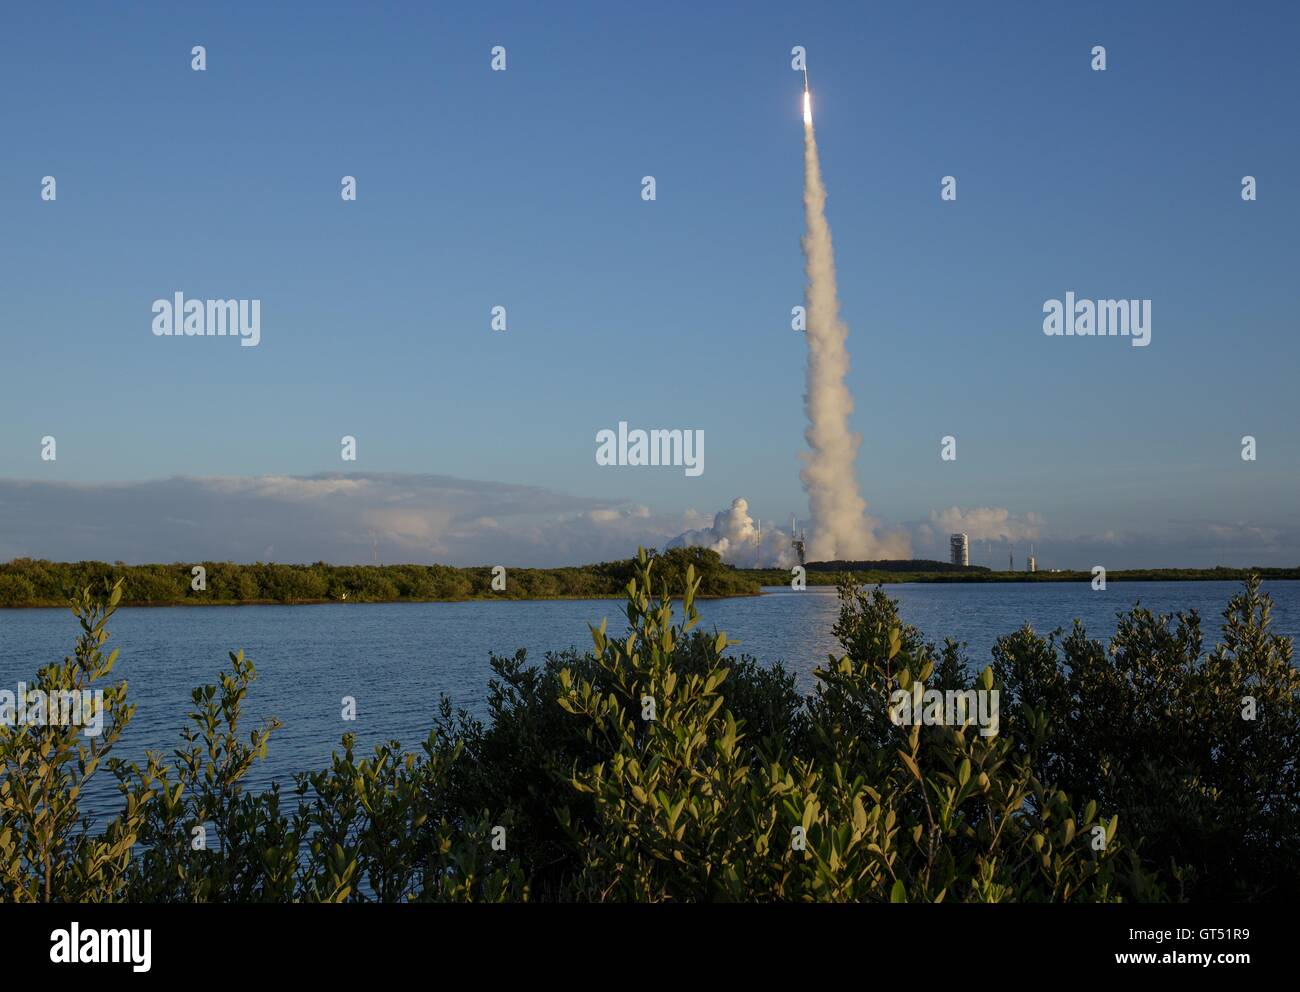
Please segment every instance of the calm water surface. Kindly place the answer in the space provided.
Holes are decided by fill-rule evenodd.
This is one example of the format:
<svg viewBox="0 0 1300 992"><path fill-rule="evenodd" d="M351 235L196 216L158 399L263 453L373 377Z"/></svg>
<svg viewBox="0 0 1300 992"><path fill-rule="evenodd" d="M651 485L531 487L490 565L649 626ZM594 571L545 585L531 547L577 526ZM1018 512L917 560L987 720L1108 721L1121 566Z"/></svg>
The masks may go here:
<svg viewBox="0 0 1300 992"><path fill-rule="evenodd" d="M427 734L440 694L449 694L455 705L483 715L490 673L488 653L511 654L522 646L535 661L549 651L591 648L586 624L608 616L611 634L626 625L619 600L153 608L121 609L112 620L110 645L122 651L115 675L127 679L138 712L116 754L141 761L146 748L170 751L178 743L193 686L214 681L230 650L244 649L259 671L246 710L245 735L260 719L275 714L285 725L273 735L268 758L248 780L257 787L296 771L324 768L344 732L356 733L363 754L377 741L392 739L417 747ZM900 603L902 616L936 642L948 635L965 642L972 662L983 665L996 638L1027 622L1042 633L1082 618L1092 636L1109 639L1115 628L1115 612L1138 602L1158 612L1198 609L1209 646L1217 640L1221 612L1239 584L1233 582L1111 583L1103 593L1086 583L1000 584L904 584L885 587ZM809 690L812 668L837 649L829 632L839 610L833 587L816 587L797 594L786 588L768 589L763 596L700 602L701 629L721 629L740 643L735 649L767 662L783 661ZM69 611L0 609L0 686L16 692L16 682L31 680L39 666L69 654L79 629ZM1265 583L1274 600L1274 631L1292 636L1300 635L1300 582ZM345 724L339 716L344 695L357 699L358 720ZM87 805L98 810L113 793L96 787Z"/></svg>

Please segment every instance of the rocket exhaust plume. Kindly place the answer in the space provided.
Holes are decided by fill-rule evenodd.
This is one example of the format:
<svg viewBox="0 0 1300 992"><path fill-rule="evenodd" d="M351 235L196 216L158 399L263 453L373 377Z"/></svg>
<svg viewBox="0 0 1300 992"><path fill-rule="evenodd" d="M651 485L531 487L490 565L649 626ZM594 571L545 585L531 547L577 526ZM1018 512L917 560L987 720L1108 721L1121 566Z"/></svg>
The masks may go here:
<svg viewBox="0 0 1300 992"><path fill-rule="evenodd" d="M805 402L809 425L804 433L811 450L803 455L802 484L809 497L811 524L807 553L809 560L860 559L906 555L906 539L900 536L877 540L873 532L874 521L866 516L866 502L860 494L854 467L861 438L848 428L854 402L844 381L850 365L846 343L848 327L840 320L832 237L825 213L826 190L822 179L812 119L810 94L804 89L805 234L802 241L807 281L806 335L809 350Z"/></svg>

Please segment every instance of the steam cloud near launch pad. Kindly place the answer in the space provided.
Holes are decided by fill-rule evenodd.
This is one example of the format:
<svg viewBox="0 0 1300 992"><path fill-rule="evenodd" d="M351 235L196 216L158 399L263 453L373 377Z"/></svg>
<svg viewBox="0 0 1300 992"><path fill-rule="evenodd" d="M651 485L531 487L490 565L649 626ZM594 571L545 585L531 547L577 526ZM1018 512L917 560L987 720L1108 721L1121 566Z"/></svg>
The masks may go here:
<svg viewBox="0 0 1300 992"><path fill-rule="evenodd" d="M806 336L808 347L805 406L809 423L804 434L810 449L800 454L804 464L799 476L808 495L810 513L807 558L814 561L910 558L910 542L906 533L877 534L878 521L866 514L867 505L859 490L855 465L862 438L850 429L849 420L855 405L845 380L850 366L847 345L848 328L841 318L831 231L825 214L826 190L822 176L812 117L811 99L806 83L803 96L805 233L802 239L806 279ZM710 546L730 562L744 563L758 555L775 557L773 564L789 565L790 556L761 538L762 529L749 520L747 501L738 497L730 510L718 513L713 527L685 533L672 543Z"/></svg>

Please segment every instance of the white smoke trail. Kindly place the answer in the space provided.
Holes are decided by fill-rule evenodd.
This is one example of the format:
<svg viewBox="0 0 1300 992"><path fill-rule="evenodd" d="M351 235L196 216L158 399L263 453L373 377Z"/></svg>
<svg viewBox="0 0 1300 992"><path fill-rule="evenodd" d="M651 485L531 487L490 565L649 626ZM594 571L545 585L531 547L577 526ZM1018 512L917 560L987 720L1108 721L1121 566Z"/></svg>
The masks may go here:
<svg viewBox="0 0 1300 992"><path fill-rule="evenodd" d="M809 350L805 401L809 424L804 435L812 451L802 455L805 464L800 474L810 504L811 528L807 550L808 560L861 559L909 556L907 536L896 534L878 540L873 531L875 521L866 515L866 502L860 494L855 473L855 462L861 439L848 428L854 401L844 381L850 366L846 343L848 328L840 319L832 237L825 213L826 198L810 111L806 111L804 124L805 206L806 232L802 240L807 280L807 339Z"/></svg>

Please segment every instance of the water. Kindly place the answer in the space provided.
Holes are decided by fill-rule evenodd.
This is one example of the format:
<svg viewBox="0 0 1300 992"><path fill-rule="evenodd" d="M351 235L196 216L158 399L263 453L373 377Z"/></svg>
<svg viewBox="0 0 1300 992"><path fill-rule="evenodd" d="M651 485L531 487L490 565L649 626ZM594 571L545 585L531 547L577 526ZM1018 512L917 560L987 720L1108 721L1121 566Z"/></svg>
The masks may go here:
<svg viewBox="0 0 1300 992"><path fill-rule="evenodd" d="M215 681L231 650L243 648L259 672L246 706L242 736L271 714L285 725L272 736L268 759L258 764L247 782L260 789L275 777L287 783L291 772L323 768L345 732L356 733L362 755L376 742L394 738L413 748L426 737L441 693L480 717L485 712L490 652L509 655L522 646L537 661L548 651L591 647L587 624L608 616L610 633L622 631L626 620L619 600L149 608L120 609L112 620L109 646L122 650L114 676L127 679L137 712L115 754L142 762L146 748L172 752L191 706L190 688ZM1081 617L1093 637L1109 638L1115 630L1115 613L1138 601L1159 613L1196 608L1202 615L1207 648L1216 642L1221 612L1240 585L1234 582L1110 583L1103 593L1086 583L906 584L885 587L900 603L902 616L938 643L947 635L966 642L971 662L982 667L996 638L1026 623L1045 633ZM802 593L775 587L760 597L700 601L701 630L722 629L741 643L735 649L767 662L782 661L811 689L811 669L838 650L830 631L839 610L833 587L812 587ZM0 687L14 691L44 664L70 654L79 628L69 611L0 609ZM1274 631L1294 637L1300 633L1300 582L1265 583L1275 603ZM95 813L117 804L105 772L85 803ZM341 700L348 695L357 700L357 721L343 722Z"/></svg>

